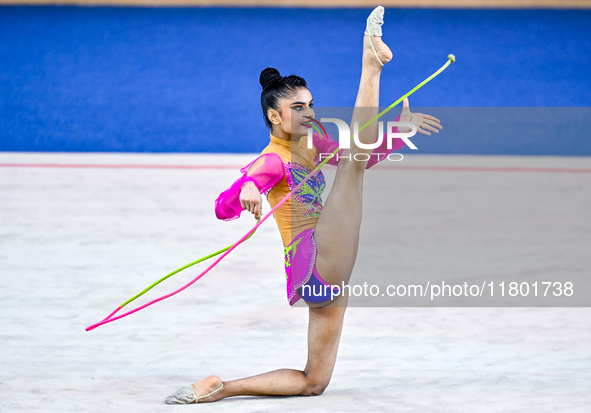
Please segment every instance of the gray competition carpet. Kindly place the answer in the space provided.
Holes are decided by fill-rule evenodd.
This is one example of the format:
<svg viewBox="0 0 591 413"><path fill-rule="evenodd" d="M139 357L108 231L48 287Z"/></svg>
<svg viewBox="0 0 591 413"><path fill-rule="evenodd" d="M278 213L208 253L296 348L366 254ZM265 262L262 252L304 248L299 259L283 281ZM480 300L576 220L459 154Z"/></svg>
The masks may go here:
<svg viewBox="0 0 591 413"><path fill-rule="evenodd" d="M85 328L102 319L131 296L174 269L236 242L256 221L247 213L232 223L219 221L214 216L214 199L238 177L238 169L219 169L215 165L246 165L253 155L143 155L0 153L0 412L153 412L197 410L208 412L588 412L591 399L591 311L590 307L348 307L336 365L330 385L320 397L240 397L185 407L164 405L164 399L180 386L215 373L226 381L281 368L305 368L308 309L287 305L281 240L272 216L254 234L187 291L127 317L86 333ZM484 278L538 274L564 281L566 276L589 276L591 173L514 170L510 168L591 169L591 159L571 157L435 156L416 155L405 158L403 165L418 168L369 172L365 179L368 193L366 215L380 202L370 190L391 178L392 192L398 195L388 225L404 253L394 250L399 266L386 261L393 281L415 274L477 273ZM185 284L207 267L202 263L172 277L145 296L150 300ZM363 216L362 243L371 227L371 217ZM181 169L179 165L212 165L202 169ZM328 183L334 175L333 167L325 172ZM354 271L351 283L363 277ZM95 166L128 165L121 168Z"/></svg>

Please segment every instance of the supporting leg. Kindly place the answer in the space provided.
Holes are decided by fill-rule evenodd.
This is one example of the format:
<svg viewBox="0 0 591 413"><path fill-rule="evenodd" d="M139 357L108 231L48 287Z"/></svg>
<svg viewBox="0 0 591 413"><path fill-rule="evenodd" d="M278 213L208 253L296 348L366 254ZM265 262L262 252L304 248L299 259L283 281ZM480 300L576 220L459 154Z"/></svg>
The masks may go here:
<svg viewBox="0 0 591 413"><path fill-rule="evenodd" d="M308 359L304 370L281 369L241 379L223 382L224 385L221 390L204 399L199 400L199 403L216 401L227 397L248 395L259 396L286 396L293 395L310 396L322 394L328 385L331 378L335 363L344 319L347 296L337 298L342 301L339 307L309 308L308 349ZM207 394L221 386L222 380L217 376L210 376L205 379L193 384L197 397Z"/></svg>

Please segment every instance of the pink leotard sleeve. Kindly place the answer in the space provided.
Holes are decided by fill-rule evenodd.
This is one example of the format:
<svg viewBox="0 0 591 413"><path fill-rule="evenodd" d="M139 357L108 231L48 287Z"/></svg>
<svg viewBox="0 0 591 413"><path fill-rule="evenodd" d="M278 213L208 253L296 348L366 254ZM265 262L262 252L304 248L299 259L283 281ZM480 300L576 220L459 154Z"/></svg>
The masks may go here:
<svg viewBox="0 0 591 413"><path fill-rule="evenodd" d="M221 220L228 221L239 218L243 209L240 200L240 193L243 185L248 181L252 181L257 187L260 193L264 193L271 189L275 184L285 177L285 172L282 159L277 153L266 153L258 157L240 170L243 175L233 183L231 187L221 193L215 201L215 213L217 218ZM247 172L251 165L261 158L264 158L264 162L248 175Z"/></svg>
<svg viewBox="0 0 591 413"><path fill-rule="evenodd" d="M387 149L387 131L383 136L382 142L379 147L374 148L371 156L366 165L366 169L369 169L377 163L385 159L390 153L403 147L405 143L402 139L396 138L392 140L392 149ZM319 153L327 154L332 152L338 148L338 143L334 141L330 135L321 137L316 131L313 135L313 143ZM330 158L327 163L338 167L338 160L343 153L344 149L341 149L338 153L338 158L336 154ZM398 128L393 125L393 133L398 133ZM394 120L399 122L400 115ZM321 161L325 159L324 157Z"/></svg>

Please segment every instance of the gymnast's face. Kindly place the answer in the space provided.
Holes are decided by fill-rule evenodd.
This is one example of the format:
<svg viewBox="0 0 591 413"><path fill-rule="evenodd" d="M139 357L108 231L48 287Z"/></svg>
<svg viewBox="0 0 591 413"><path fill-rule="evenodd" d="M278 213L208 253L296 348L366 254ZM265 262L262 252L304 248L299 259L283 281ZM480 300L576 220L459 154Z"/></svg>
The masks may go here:
<svg viewBox="0 0 591 413"><path fill-rule="evenodd" d="M301 87L296 90L296 93L281 100L280 103L279 111L274 111L270 110L269 112L277 112L269 118L273 124L273 134L278 137L286 139L290 134L293 141L300 137L306 136L311 125L305 125L302 123L308 121L308 117L314 118L315 114L313 108L313 99L310 92L307 88Z"/></svg>

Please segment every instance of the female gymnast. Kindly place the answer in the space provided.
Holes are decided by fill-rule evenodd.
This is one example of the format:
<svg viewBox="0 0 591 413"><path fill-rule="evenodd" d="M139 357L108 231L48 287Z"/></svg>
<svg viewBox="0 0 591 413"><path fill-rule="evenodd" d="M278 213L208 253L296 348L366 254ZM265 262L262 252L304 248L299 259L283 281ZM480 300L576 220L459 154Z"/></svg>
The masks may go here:
<svg viewBox="0 0 591 413"><path fill-rule="evenodd" d="M387 150L385 135L381 145L374 149L362 149L351 143L351 149L343 149L327 163L337 166L334 184L324 206L320 198L325 182L321 171L311 178L274 213L284 246L288 301L291 306L302 297L309 307L308 358L304 370L280 369L250 377L225 382L215 375L179 389L165 400L166 404L181 404L211 402L233 396L248 395L299 395L304 396L321 395L329 383L335 363L348 297L344 292L331 298L331 291L320 286L348 284L356 259L362 213L362 187L364 171L404 145L402 139L394 139L392 148ZM240 170L244 175L216 199L216 215L219 219L230 220L238 218L242 210L248 210L257 220L262 214L262 192L274 208L319 162L319 153L331 153L339 146L332 138L313 133L313 149L307 149L307 131L314 116L312 96L303 78L293 75L282 77L276 69L267 68L261 72L260 81L262 87L261 102L265 121L270 130L270 142L257 158ZM381 39L384 8L380 5L368 16L363 46L361 79L352 120L364 125L378 114L380 76L383 65L392 59L392 52ZM426 130L437 132L441 128L439 120L429 115L410 112L406 98L402 113L396 120L412 122L420 133L431 135ZM374 122L358 133L360 142L368 144L377 142L378 124ZM359 153L369 154L364 156L353 157Z"/></svg>

